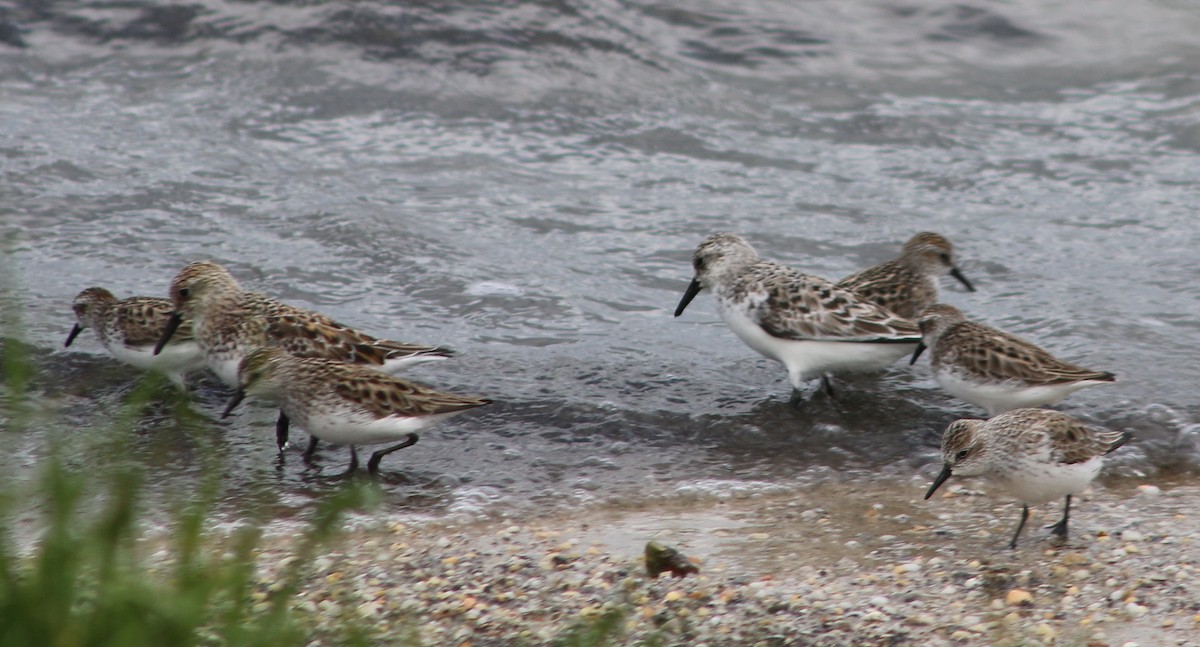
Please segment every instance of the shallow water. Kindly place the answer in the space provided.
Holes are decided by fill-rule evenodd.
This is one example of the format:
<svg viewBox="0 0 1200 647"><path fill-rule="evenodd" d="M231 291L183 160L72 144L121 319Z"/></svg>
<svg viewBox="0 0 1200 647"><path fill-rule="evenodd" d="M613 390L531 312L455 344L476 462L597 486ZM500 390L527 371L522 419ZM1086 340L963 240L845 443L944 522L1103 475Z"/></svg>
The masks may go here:
<svg viewBox="0 0 1200 647"><path fill-rule="evenodd" d="M71 443L81 466L96 452L128 453L146 464L162 493L188 491L209 460L223 464L225 497L289 516L333 485L290 454L279 463L270 440L274 414L264 406L246 406L227 422L216 419L228 393L211 379L199 381L187 415L165 403L147 410L127 445L106 449L112 417L139 374L114 363L88 334L64 351L72 298L82 288L100 284L120 294L164 295L172 274L188 261L210 257L228 266L243 284L387 337L453 346L460 358L411 370L412 377L449 390L486 395L498 403L440 427L384 462L389 505L406 515L476 514L823 480L833 473L905 477L929 467L941 429L955 417L982 413L940 392L924 365L843 381L837 398L790 410L784 370L744 347L719 321L706 294L677 319L670 316L690 277L689 252L708 233L730 229L746 235L765 256L832 279L891 257L915 231L936 230L953 240L976 294L945 282L945 298L980 320L1026 335L1072 361L1118 373L1120 383L1079 392L1059 407L1108 427L1134 430L1139 440L1111 457L1117 474L1195 473L1200 463L1197 347L1200 132L1200 11L1185 2L1020 1L1007 3L677 2L298 3L205 1L186 5L64 3L0 10L0 210L14 289L4 308L35 359L38 408L59 427L95 442ZM16 429L0 460L23 474L35 468L55 424ZM328 472L342 469L346 450L328 448L320 457Z"/></svg>

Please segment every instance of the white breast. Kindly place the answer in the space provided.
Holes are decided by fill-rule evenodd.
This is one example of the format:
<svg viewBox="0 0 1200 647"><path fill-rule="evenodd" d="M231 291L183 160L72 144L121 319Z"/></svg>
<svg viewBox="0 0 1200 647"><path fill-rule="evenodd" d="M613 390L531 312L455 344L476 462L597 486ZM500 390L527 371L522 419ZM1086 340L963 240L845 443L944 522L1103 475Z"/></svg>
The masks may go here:
<svg viewBox="0 0 1200 647"><path fill-rule="evenodd" d="M992 479L1002 486L1008 493L1027 504L1038 504L1060 499L1067 495L1082 492L1099 473L1102 466L1102 458L1096 457L1080 463L1068 464L1029 461L1021 463L1017 468L1006 471L1001 475L992 475Z"/></svg>
<svg viewBox="0 0 1200 647"><path fill-rule="evenodd" d="M935 378L946 391L962 399L987 409L992 416L1018 408L1034 408L1058 403L1072 393L1087 386L1101 383L1093 380L1065 384L1028 386L1016 381L998 382L983 382L972 378L950 366L942 366L935 374Z"/></svg>
<svg viewBox="0 0 1200 647"><path fill-rule="evenodd" d="M761 354L784 364L788 371L793 387L800 389L805 381L829 374L881 370L915 350L916 343L877 343L805 340L801 341L787 340L772 336L762 329L749 315L745 307L736 303L728 303L718 300L718 310L725 322L742 341Z"/></svg>

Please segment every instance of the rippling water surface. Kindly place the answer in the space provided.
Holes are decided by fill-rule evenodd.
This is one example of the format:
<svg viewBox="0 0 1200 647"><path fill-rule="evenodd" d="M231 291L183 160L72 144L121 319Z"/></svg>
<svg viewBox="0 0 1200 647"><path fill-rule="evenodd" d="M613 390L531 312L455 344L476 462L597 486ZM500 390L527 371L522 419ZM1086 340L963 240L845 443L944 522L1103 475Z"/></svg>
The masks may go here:
<svg viewBox="0 0 1200 647"><path fill-rule="evenodd" d="M55 427L82 439L73 445L77 464L101 457L114 413L139 374L109 358L89 334L64 351L72 296L91 284L130 294L164 295L172 274L191 259L212 258L228 266L243 284L384 336L454 346L460 359L413 369L411 376L446 389L488 395L496 405L441 426L385 462L388 500L399 513L441 515L768 487L847 474L908 475L926 465L948 420L980 412L941 393L923 365L845 381L837 398L791 410L784 370L747 349L721 324L705 294L678 320L671 314L690 276L689 253L705 235L724 229L743 233L765 256L832 279L888 258L916 231L935 230L953 239L976 294L945 283L945 299L987 322L1027 336L1072 360L1119 374L1118 385L1081 391L1059 407L1103 425L1137 431L1139 441L1114 456L1118 472L1195 474L1200 463L1199 326L1200 156L1200 9L1184 1L841 2L555 1L447 2L203 2L163 4L129 2L0 4L0 214L9 276L5 310L36 364L38 407L59 423L10 434L1 460L20 471L31 471ZM131 447L162 492L187 490L212 455L223 461L228 498L259 500L286 515L333 485L272 448L273 411L253 404L225 422L215 419L228 393L211 378L199 381L188 414L163 401L144 412ZM340 470L345 451L328 448L320 460Z"/></svg>

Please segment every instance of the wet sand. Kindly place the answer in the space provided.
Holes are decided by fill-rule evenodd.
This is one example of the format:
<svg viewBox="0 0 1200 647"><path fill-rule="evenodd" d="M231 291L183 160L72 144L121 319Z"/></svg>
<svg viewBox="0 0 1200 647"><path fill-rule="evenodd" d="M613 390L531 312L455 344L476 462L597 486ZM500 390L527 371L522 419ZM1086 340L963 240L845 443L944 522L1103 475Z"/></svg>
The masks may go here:
<svg viewBox="0 0 1200 647"><path fill-rule="evenodd" d="M917 477L902 481L849 481L768 494L733 495L620 508L598 506L540 518L506 519L463 525L372 522L314 561L314 574L296 602L332 624L350 617L370 628L379 643L416 638L424 645L550 645L571 628L613 612L621 645L658 637L660 644L697 645L1027 644L1200 645L1200 554L1193 538L1200 536L1200 483L1118 481L1096 486L1074 500L1069 542L1059 545L1043 527L1059 518L1058 503L1035 508L1017 551L1006 548L1021 506L978 479L952 483L930 501L920 500L929 481ZM701 568L698 577L649 579L641 555L650 539L679 548ZM272 581L275 557L264 554L263 586Z"/></svg>

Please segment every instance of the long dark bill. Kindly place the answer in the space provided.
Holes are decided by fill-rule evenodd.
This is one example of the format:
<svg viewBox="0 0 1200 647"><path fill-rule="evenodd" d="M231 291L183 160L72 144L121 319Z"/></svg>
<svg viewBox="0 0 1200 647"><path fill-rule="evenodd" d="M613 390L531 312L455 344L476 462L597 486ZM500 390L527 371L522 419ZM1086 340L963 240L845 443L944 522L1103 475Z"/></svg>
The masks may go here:
<svg viewBox="0 0 1200 647"><path fill-rule="evenodd" d="M281 410L278 416L276 426L276 435L277 447L281 453L287 448L289 437L289 417Z"/></svg>
<svg viewBox="0 0 1200 647"><path fill-rule="evenodd" d="M944 464L942 471L939 474L925 494L924 499L928 500L943 483L950 478L952 474L952 470L950 464Z"/></svg>
<svg viewBox="0 0 1200 647"><path fill-rule="evenodd" d="M243 389L239 389L229 402L221 416L222 419L228 417L231 413L245 397L245 392Z"/></svg>
<svg viewBox="0 0 1200 647"><path fill-rule="evenodd" d="M910 366L914 364L922 353L926 350L927 346L923 342L919 342L910 360Z"/></svg>
<svg viewBox="0 0 1200 647"><path fill-rule="evenodd" d="M73 327L66 340L63 347L70 347L73 342L79 334L83 331L83 327L77 323Z"/></svg>
<svg viewBox="0 0 1200 647"><path fill-rule="evenodd" d="M951 268L950 274L953 278L957 279L968 291L973 292L977 291L961 271L957 267Z"/></svg>
<svg viewBox="0 0 1200 647"><path fill-rule="evenodd" d="M182 322L182 315L177 312L173 312L161 337L154 350L154 355L158 355L169 341L179 326Z"/></svg>
<svg viewBox="0 0 1200 647"><path fill-rule="evenodd" d="M693 278L685 292L675 311L674 316L677 317L681 315L689 304L702 289L702 288L697 278Z"/></svg>

